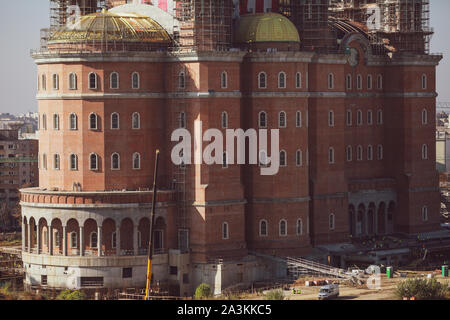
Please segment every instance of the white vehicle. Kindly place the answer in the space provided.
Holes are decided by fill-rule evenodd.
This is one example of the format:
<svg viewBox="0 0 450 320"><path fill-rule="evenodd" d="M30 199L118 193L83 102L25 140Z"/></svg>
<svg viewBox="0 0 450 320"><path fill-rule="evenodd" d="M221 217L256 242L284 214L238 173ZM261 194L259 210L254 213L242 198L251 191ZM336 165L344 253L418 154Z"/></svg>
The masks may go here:
<svg viewBox="0 0 450 320"><path fill-rule="evenodd" d="M332 284L330 285L324 286L320 288L319 294L318 296L319 300L323 300L333 298L335 298L339 296L339 284Z"/></svg>

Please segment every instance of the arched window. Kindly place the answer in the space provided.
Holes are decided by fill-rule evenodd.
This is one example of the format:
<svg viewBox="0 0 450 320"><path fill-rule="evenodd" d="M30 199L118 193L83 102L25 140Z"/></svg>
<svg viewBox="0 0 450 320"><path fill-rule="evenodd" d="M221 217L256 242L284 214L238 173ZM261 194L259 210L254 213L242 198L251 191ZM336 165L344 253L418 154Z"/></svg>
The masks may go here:
<svg viewBox="0 0 450 320"><path fill-rule="evenodd" d="M69 76L69 89L72 90L77 90L77 75L75 73L71 73Z"/></svg>
<svg viewBox="0 0 450 320"><path fill-rule="evenodd" d="M352 88L352 77L349 73L346 77L346 89L351 90Z"/></svg>
<svg viewBox="0 0 450 320"><path fill-rule="evenodd" d="M377 124L382 125L383 123L383 112L382 110L378 110L377 113Z"/></svg>
<svg viewBox="0 0 450 320"><path fill-rule="evenodd" d="M134 89L139 89L141 86L141 80L138 72L133 72L131 75L131 88Z"/></svg>
<svg viewBox="0 0 450 320"><path fill-rule="evenodd" d="M377 156L378 160L383 160L384 156L383 153L383 147L382 145L378 145L378 147Z"/></svg>
<svg viewBox="0 0 450 320"><path fill-rule="evenodd" d="M280 221L279 226L279 234L282 238L283 237L287 236L287 221L283 219L283 220Z"/></svg>
<svg viewBox="0 0 450 320"><path fill-rule="evenodd" d="M141 155L138 153L134 153L133 156L133 169L136 170L140 170L141 168Z"/></svg>
<svg viewBox="0 0 450 320"><path fill-rule="evenodd" d="M422 89L424 90L427 89L427 77L424 73L422 76L422 82L421 80L422 85Z"/></svg>
<svg viewBox="0 0 450 320"><path fill-rule="evenodd" d="M55 154L54 157L54 170L60 170L60 156L57 154Z"/></svg>
<svg viewBox="0 0 450 320"><path fill-rule="evenodd" d="M422 124L424 125L428 124L428 114L426 109L423 109L422 112Z"/></svg>
<svg viewBox="0 0 450 320"><path fill-rule="evenodd" d="M78 247L77 243L78 241L78 236L76 232L72 232L70 235L70 239L71 239L70 245L72 249L76 249Z"/></svg>
<svg viewBox="0 0 450 320"><path fill-rule="evenodd" d="M78 170L78 156L74 154L73 153L70 157L70 168L73 172L74 171Z"/></svg>
<svg viewBox="0 0 450 320"><path fill-rule="evenodd" d="M120 155L117 153L113 153L111 157L111 169L114 170L120 170Z"/></svg>
<svg viewBox="0 0 450 320"><path fill-rule="evenodd" d="M92 130L97 130L98 128L98 118L97 114L93 113L91 113L89 117L89 129Z"/></svg>
<svg viewBox="0 0 450 320"><path fill-rule="evenodd" d="M47 155L45 154L43 154L43 169L46 170L47 170Z"/></svg>
<svg viewBox="0 0 450 320"><path fill-rule="evenodd" d="M267 126L267 116L266 112L262 111L259 114L259 127L262 128L266 128Z"/></svg>
<svg viewBox="0 0 450 320"><path fill-rule="evenodd" d="M120 117L118 113L112 113L111 116L111 128L112 130L116 130L120 128Z"/></svg>
<svg viewBox="0 0 450 320"><path fill-rule="evenodd" d="M97 74L92 72L92 73L89 74L89 89L94 90L98 88L98 78Z"/></svg>
<svg viewBox="0 0 450 320"><path fill-rule="evenodd" d="M373 123L373 114L372 110L368 110L367 113L367 123L368 125L372 125Z"/></svg>
<svg viewBox="0 0 450 320"><path fill-rule="evenodd" d="M226 70L225 72L224 70L221 74L221 87L222 89L226 89L228 86L228 78Z"/></svg>
<svg viewBox="0 0 450 320"><path fill-rule="evenodd" d="M370 145L369 144L367 151L367 157L369 161L372 161L373 159L373 147Z"/></svg>
<svg viewBox="0 0 450 320"><path fill-rule="evenodd" d="M57 74L53 74L52 76L53 90L59 90L59 75Z"/></svg>
<svg viewBox="0 0 450 320"><path fill-rule="evenodd" d="M282 110L279 114L279 128L286 128L287 122L287 117L285 112L283 111Z"/></svg>
<svg viewBox="0 0 450 320"><path fill-rule="evenodd" d="M334 148L330 147L329 150L329 164L334 164L335 162L335 153Z"/></svg>
<svg viewBox="0 0 450 320"><path fill-rule="evenodd" d="M297 150L296 153L296 165L298 166L302 166L302 152L301 150Z"/></svg>
<svg viewBox="0 0 450 320"><path fill-rule="evenodd" d="M282 72L281 71L278 75L278 88L286 88L286 73Z"/></svg>
<svg viewBox="0 0 450 320"><path fill-rule="evenodd" d="M224 168L228 168L228 157L227 152L223 152L222 167Z"/></svg>
<svg viewBox="0 0 450 320"><path fill-rule="evenodd" d="M332 212L332 214L330 214L329 219L329 228L330 230L334 230L335 228L335 216Z"/></svg>
<svg viewBox="0 0 450 320"><path fill-rule="evenodd" d="M346 125L348 126L352 126L352 112L349 108L346 112Z"/></svg>
<svg viewBox="0 0 450 320"><path fill-rule="evenodd" d="M73 113L71 115L70 113L69 120L70 126L70 130L77 130L78 128L78 122L77 115Z"/></svg>
<svg viewBox="0 0 450 320"><path fill-rule="evenodd" d="M222 128L225 129L229 128L228 127L228 116L227 112L223 111L225 112L222 112L221 120L222 124Z"/></svg>
<svg viewBox="0 0 450 320"><path fill-rule="evenodd" d="M302 115L301 111L297 111L296 114L296 127L298 128L302 127Z"/></svg>
<svg viewBox="0 0 450 320"><path fill-rule="evenodd" d="M301 74L302 73L298 72L296 74L296 88L302 88L302 81Z"/></svg>
<svg viewBox="0 0 450 320"><path fill-rule="evenodd" d="M59 248L60 246L60 234L58 230L55 230L54 235L54 243L56 248Z"/></svg>
<svg viewBox="0 0 450 320"><path fill-rule="evenodd" d="M357 159L358 161L362 161L363 159L363 149L361 145L360 144L357 148Z"/></svg>
<svg viewBox="0 0 450 320"><path fill-rule="evenodd" d="M362 77L359 73L357 76L357 89L360 90L362 89Z"/></svg>
<svg viewBox="0 0 450 320"><path fill-rule="evenodd" d="M424 160L428 160L428 147L425 143L422 147L422 159Z"/></svg>
<svg viewBox="0 0 450 320"><path fill-rule="evenodd" d="M429 207L425 206L422 209L422 218L423 222L427 222L428 220L428 208Z"/></svg>
<svg viewBox="0 0 450 320"><path fill-rule="evenodd" d="M367 88L368 90L372 90L372 84L373 86L372 81L372 75L369 74L367 77Z"/></svg>
<svg viewBox="0 0 450 320"><path fill-rule="evenodd" d="M136 130L141 128L140 115L140 114L135 112L134 114L133 112L132 119L132 129L134 129Z"/></svg>
<svg viewBox="0 0 450 320"><path fill-rule="evenodd" d="M286 151L282 150L280 152L280 157L279 162L280 160L280 166L285 167L283 166L287 166L287 156Z"/></svg>
<svg viewBox="0 0 450 320"><path fill-rule="evenodd" d="M93 152L90 156L90 169L91 171L95 171L98 170L98 155L94 153Z"/></svg>
<svg viewBox="0 0 450 320"><path fill-rule="evenodd" d="M328 89L334 89L334 76L331 72L328 76Z"/></svg>
<svg viewBox="0 0 450 320"><path fill-rule="evenodd" d="M383 89L383 77L380 73L377 77L377 89Z"/></svg>
<svg viewBox="0 0 450 320"><path fill-rule="evenodd" d="M260 72L258 76L258 87L259 89L263 89L267 88L267 76L265 72Z"/></svg>
<svg viewBox="0 0 450 320"><path fill-rule="evenodd" d="M47 118L46 114L43 114L42 117L42 126L43 130L47 130Z"/></svg>
<svg viewBox="0 0 450 320"><path fill-rule="evenodd" d="M180 124L180 128L186 129L186 113L184 112L180 112L180 119L179 117Z"/></svg>
<svg viewBox="0 0 450 320"><path fill-rule="evenodd" d="M119 74L116 72L112 72L110 75L110 89L119 89Z"/></svg>
<svg viewBox="0 0 450 320"><path fill-rule="evenodd" d="M90 235L90 248L97 248L98 244L98 237L96 232L92 232Z"/></svg>
<svg viewBox="0 0 450 320"><path fill-rule="evenodd" d="M360 126L363 124L363 117L362 112L363 111L359 110L357 112L357 125Z"/></svg>
<svg viewBox="0 0 450 320"><path fill-rule="evenodd" d="M178 85L179 89L184 89L186 86L186 79L185 72L180 72L179 74L178 81Z"/></svg>
<svg viewBox="0 0 450 320"><path fill-rule="evenodd" d="M41 80L42 84L41 83L42 89L43 90L45 91L47 88L46 83L47 85L46 76L45 74L42 74Z"/></svg>
<svg viewBox="0 0 450 320"><path fill-rule="evenodd" d="M299 236L303 235L303 226L302 219L298 219L297 222L297 235Z"/></svg>
<svg viewBox="0 0 450 320"><path fill-rule="evenodd" d="M334 116L334 111L330 110L329 112L328 119L328 124L331 128L332 127L335 125Z"/></svg>
<svg viewBox="0 0 450 320"><path fill-rule="evenodd" d="M222 239L225 240L229 239L229 226L227 222L224 222L222 225Z"/></svg>
<svg viewBox="0 0 450 320"><path fill-rule="evenodd" d="M58 114L54 114L53 117L53 126L54 130L59 130L60 128L60 119Z"/></svg>
<svg viewBox="0 0 450 320"><path fill-rule="evenodd" d="M353 160L352 151L352 146L347 146L346 151L346 157L348 162L351 162Z"/></svg>
<svg viewBox="0 0 450 320"><path fill-rule="evenodd" d="M259 224L259 233L261 237L266 237L268 234L268 225L266 220L261 220Z"/></svg>
<svg viewBox="0 0 450 320"><path fill-rule="evenodd" d="M113 232L111 238L111 245L112 249L116 249L117 247L117 233L115 232Z"/></svg>

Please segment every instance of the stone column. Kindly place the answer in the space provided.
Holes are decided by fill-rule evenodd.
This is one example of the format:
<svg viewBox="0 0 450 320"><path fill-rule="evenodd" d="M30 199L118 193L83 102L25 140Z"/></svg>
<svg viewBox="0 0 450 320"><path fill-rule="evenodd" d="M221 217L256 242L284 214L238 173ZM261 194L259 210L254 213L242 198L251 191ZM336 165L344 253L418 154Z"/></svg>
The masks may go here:
<svg viewBox="0 0 450 320"><path fill-rule="evenodd" d="M120 246L121 248L120 241L120 227L117 227L116 230L116 255L119 256L121 255L121 251Z"/></svg>
<svg viewBox="0 0 450 320"><path fill-rule="evenodd" d="M379 234L378 223L378 218L379 220L378 214L378 210L376 210L374 214L374 227L375 235L378 235Z"/></svg>
<svg viewBox="0 0 450 320"><path fill-rule="evenodd" d="M85 227L81 226L79 228L79 244L80 242L79 249L79 254L80 256L84 256L84 228Z"/></svg>
<svg viewBox="0 0 450 320"><path fill-rule="evenodd" d="M41 232L39 222L37 225L37 233L36 237L37 241L37 254L40 254L40 246Z"/></svg>
<svg viewBox="0 0 450 320"><path fill-rule="evenodd" d="M133 230L133 236L134 252L134 256L137 256L138 254L139 245L138 242L138 225L134 225Z"/></svg>
<svg viewBox="0 0 450 320"><path fill-rule="evenodd" d="M103 227L99 226L97 228L97 240L98 252L98 256L101 257L102 255L102 251L101 253L102 247L102 228Z"/></svg>
<svg viewBox="0 0 450 320"><path fill-rule="evenodd" d="M28 232L28 240L27 238L28 246L28 253L31 253L32 238L31 229L31 225L29 221L28 222L28 226L27 224Z"/></svg>
<svg viewBox="0 0 450 320"><path fill-rule="evenodd" d="M22 252L25 252L26 244L26 236L25 238L26 229L25 231L26 226L22 218Z"/></svg>
<svg viewBox="0 0 450 320"><path fill-rule="evenodd" d="M48 228L48 253L49 255L53 255L53 229L50 225Z"/></svg>
<svg viewBox="0 0 450 320"><path fill-rule="evenodd" d="M63 240L63 245L62 243L63 249L63 256L67 256L67 239L66 226L62 226Z"/></svg>

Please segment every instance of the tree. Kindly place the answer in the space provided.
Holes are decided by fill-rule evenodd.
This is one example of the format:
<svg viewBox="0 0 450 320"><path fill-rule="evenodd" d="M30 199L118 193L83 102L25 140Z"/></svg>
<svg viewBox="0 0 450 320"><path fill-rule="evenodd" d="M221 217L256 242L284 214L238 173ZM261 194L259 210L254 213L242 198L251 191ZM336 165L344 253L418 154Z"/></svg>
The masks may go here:
<svg viewBox="0 0 450 320"><path fill-rule="evenodd" d="M199 285L195 292L195 299L203 299L208 298L212 296L212 292L211 287L207 284L203 283Z"/></svg>
<svg viewBox="0 0 450 320"><path fill-rule="evenodd" d="M410 298L414 297L418 300L440 300L445 299L448 294L450 293L450 289L448 285L439 283L436 279L412 279L401 282L397 285L396 292L397 297L401 299L405 298Z"/></svg>

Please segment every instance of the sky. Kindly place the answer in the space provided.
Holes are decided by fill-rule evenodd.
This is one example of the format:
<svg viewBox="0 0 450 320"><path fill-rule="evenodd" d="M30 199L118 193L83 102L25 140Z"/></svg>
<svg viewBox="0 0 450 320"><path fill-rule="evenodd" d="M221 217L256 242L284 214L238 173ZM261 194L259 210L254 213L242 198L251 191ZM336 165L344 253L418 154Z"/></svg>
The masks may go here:
<svg viewBox="0 0 450 320"><path fill-rule="evenodd" d="M40 40L40 29L49 26L49 0L1 0L3 16L0 20L0 35L3 42L0 46L0 69L2 76L0 80L0 113L10 113L15 114L24 113L29 111L36 112L37 108L36 95L37 69L30 55L30 50L39 48ZM448 15L450 11L450 0L431 0L431 26L436 30L432 40L431 53L444 53L444 58L438 68L437 81L438 101L450 102L450 89L448 85L450 81L450 19Z"/></svg>

